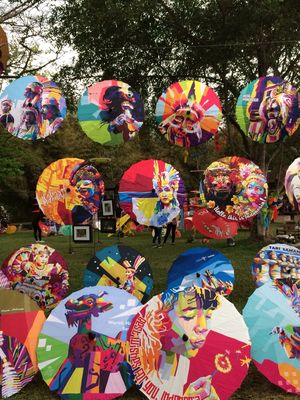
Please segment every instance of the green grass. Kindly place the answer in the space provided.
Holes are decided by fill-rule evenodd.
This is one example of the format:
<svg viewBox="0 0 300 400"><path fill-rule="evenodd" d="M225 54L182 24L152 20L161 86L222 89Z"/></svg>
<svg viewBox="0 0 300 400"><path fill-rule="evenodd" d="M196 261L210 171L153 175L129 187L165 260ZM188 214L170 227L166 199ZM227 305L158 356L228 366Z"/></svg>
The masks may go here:
<svg viewBox="0 0 300 400"><path fill-rule="evenodd" d="M210 247L221 252L231 260L235 270L235 284L233 292L229 297L230 301L234 303L237 309L241 312L251 294L255 288L251 276L251 266L253 257L264 244L250 241L248 232L240 232L237 238L235 247L228 247L225 240L218 241L212 240L207 244L203 245L198 236L192 244L186 243L187 232L177 241L175 247L168 244L161 249L151 248L151 237L149 232L144 232L132 237L125 237L120 240L121 244L130 246L141 252L148 260L152 268L155 281L153 295L157 294L164 290L166 286L168 269L179 254L192 247ZM70 273L70 293L82 288L83 274L88 261L93 256L94 248L83 245L72 244L73 254L69 253L69 241L67 237L61 236L52 236L46 239L47 244L59 251L68 262ZM235 400L239 399L244 400L250 399L271 400L289 400L298 398L298 396L288 394L272 384L251 365L248 375L241 387L231 398ZM13 397L17 400L50 400L59 399L59 397L51 393L39 373L33 381L18 394ZM10 235L0 235L0 263L15 249L32 242L33 236L31 231L25 231ZM96 236L95 250L118 243L117 237L108 238L103 233ZM122 398L131 400L146 399L143 395L135 389L131 389Z"/></svg>

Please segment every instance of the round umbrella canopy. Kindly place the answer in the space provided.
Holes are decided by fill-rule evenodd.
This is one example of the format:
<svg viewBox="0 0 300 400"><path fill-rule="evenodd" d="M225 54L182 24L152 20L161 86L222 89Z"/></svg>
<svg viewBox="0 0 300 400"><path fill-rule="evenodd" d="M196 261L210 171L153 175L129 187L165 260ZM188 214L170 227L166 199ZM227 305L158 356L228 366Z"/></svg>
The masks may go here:
<svg viewBox="0 0 300 400"><path fill-rule="evenodd" d="M10 288L10 284L9 281L4 273L3 273L1 269L0 270L0 288Z"/></svg>
<svg viewBox="0 0 300 400"><path fill-rule="evenodd" d="M1 76L4 72L5 71L7 62L9 58L9 49L7 37L5 32L0 25L0 74Z"/></svg>
<svg viewBox="0 0 300 400"><path fill-rule="evenodd" d="M230 221L220 217L210 212L205 208L198 208L200 209L195 209L192 220L194 226L198 232L207 237L214 239L226 239L237 235L238 231L239 224L234 221Z"/></svg>
<svg viewBox="0 0 300 400"><path fill-rule="evenodd" d="M277 279L287 279L296 280L300 279L300 251L298 248L284 244L270 244L270 245L263 247L257 254L254 259L252 266L252 275L255 282L258 287L270 281Z"/></svg>
<svg viewBox="0 0 300 400"><path fill-rule="evenodd" d="M22 389L34 376L37 371L36 348L39 333L45 321L44 312L39 308L37 304L26 295L17 291L6 289L0 289L0 332L0 384L3 398L5 393L13 394Z"/></svg>
<svg viewBox="0 0 300 400"><path fill-rule="evenodd" d="M204 196L207 203L208 210L225 219L237 221L245 220L257 215L265 203L267 198L267 191L268 187L266 178L260 168L251 161L241 157L232 156L234 157L225 157L214 162L205 170L203 183L201 183L200 188Z"/></svg>
<svg viewBox="0 0 300 400"><path fill-rule="evenodd" d="M127 331L130 325L130 321L139 309L140 303L136 298L125 291L112 287L94 286L96 287L88 287L74 293L62 301L52 312L48 318L39 337L37 353L39 362L39 368L51 391L55 391L61 398L70 400L89 399L112 399L122 395L132 384L130 370L126 360L126 339Z"/></svg>
<svg viewBox="0 0 300 400"><path fill-rule="evenodd" d="M177 257L173 263L168 273L168 289L179 286L188 287L194 285L205 288L206 287L212 289L221 294L230 294L233 289L234 277L234 270L230 261L220 252L207 248L193 248L184 252Z"/></svg>
<svg viewBox="0 0 300 400"><path fill-rule="evenodd" d="M20 248L7 257L3 263L1 269L9 281L12 288L27 294L43 309L50 309L56 306L58 302L62 300L66 295L68 290L68 267L66 262L59 252L47 245L36 244L32 244Z"/></svg>
<svg viewBox="0 0 300 400"><path fill-rule="evenodd" d="M290 204L294 206L296 210L300 210L300 176L299 178L300 172L300 157L296 158L288 168L286 172L284 183L286 193L288 197Z"/></svg>
<svg viewBox="0 0 300 400"><path fill-rule="evenodd" d="M262 143L272 143L283 140L295 133L300 123L300 103L298 91L292 84L280 77L274 76L265 76L257 79L248 84L241 92L237 101L236 110L236 114L237 120L244 133L253 140Z"/></svg>
<svg viewBox="0 0 300 400"><path fill-rule="evenodd" d="M102 144L115 145L134 139L137 135L143 123L144 115L144 109L143 102L138 92L134 91L128 84L115 80L106 80L94 84L88 87L81 98L78 109L78 120L83 130L90 139Z"/></svg>
<svg viewBox="0 0 300 400"><path fill-rule="evenodd" d="M162 226L173 220L180 212L186 197L183 181L178 172L173 166L161 160L155 160L151 159L141 161L132 165L122 176L119 186L119 200L120 206L130 217L141 225L152 226Z"/></svg>
<svg viewBox="0 0 300 400"><path fill-rule="evenodd" d="M173 83L160 97L156 106L156 121L159 127L160 133L167 138L170 143L187 148L201 144L213 137L217 132L222 117L221 104L219 99L215 92L209 87L199 81L189 80Z"/></svg>
<svg viewBox="0 0 300 400"><path fill-rule="evenodd" d="M88 223L92 221L92 216L97 213L104 193L104 183L101 175L96 168L87 161L76 158L64 158L54 162L44 169L38 180L36 188L36 197L41 209L47 218L59 224L71 225Z"/></svg>
<svg viewBox="0 0 300 400"><path fill-rule="evenodd" d="M291 281L277 280L272 282L268 282L259 288L250 296L246 305L243 311L243 316L248 327L252 343L252 348L251 355L258 370L264 375L273 383L277 385L285 391L300 394L300 353L299 346L300 340L299 293L299 281L293 285Z"/></svg>
<svg viewBox="0 0 300 400"><path fill-rule="evenodd" d="M95 256L90 259L84 274L84 286L93 286L97 285L106 286L114 286L125 290L139 299L143 304L147 301L153 287L153 280L151 268L149 264L143 256L137 251L130 247L122 245L113 245L115 246L106 247L96 252Z"/></svg>
<svg viewBox="0 0 300 400"><path fill-rule="evenodd" d="M61 125L66 115L66 102L61 90L56 83L52 82L48 78L38 75L22 77L14 81L5 88L0 97L0 106L1 110L0 122L8 132L19 138L26 140L32 140L43 139L50 135L55 133Z"/></svg>
<svg viewBox="0 0 300 400"><path fill-rule="evenodd" d="M175 398L223 400L228 399L241 384L248 371L250 349L248 332L241 315L229 301L207 288L177 288L168 290L152 298L136 315L128 332L129 352L129 361L133 371L135 382L143 393L150 399L168 399Z"/></svg>

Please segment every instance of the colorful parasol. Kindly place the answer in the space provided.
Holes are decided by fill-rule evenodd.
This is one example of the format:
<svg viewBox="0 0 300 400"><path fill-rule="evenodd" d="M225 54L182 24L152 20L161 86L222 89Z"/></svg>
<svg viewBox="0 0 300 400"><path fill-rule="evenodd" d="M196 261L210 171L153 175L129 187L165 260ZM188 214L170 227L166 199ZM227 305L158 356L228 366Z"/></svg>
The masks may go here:
<svg viewBox="0 0 300 400"><path fill-rule="evenodd" d="M5 32L0 25L0 74L1 76L4 72L6 68L7 62L9 58L9 49L7 37Z"/></svg>
<svg viewBox="0 0 300 400"><path fill-rule="evenodd" d="M61 90L56 83L52 82L48 78L38 75L22 77L12 82L2 93L0 97L0 122L8 132L19 138L26 140L32 140L43 139L55 133L61 125L66 115L66 102Z"/></svg>
<svg viewBox="0 0 300 400"><path fill-rule="evenodd" d="M300 124L300 97L297 89L290 83L280 77L274 76L265 76L257 79L248 84L241 92L237 101L236 110L236 114L237 120L244 133L253 140L262 143L272 143L284 140L295 133Z"/></svg>
<svg viewBox="0 0 300 400"><path fill-rule="evenodd" d="M120 207L135 221L142 225L151 226L161 226L170 222L179 214L186 197L183 181L178 172L172 165L160 160L151 160L143 160L131 166L122 176L119 186L119 197Z"/></svg>
<svg viewBox="0 0 300 400"><path fill-rule="evenodd" d="M298 248L284 244L270 244L270 245L263 247L258 253L254 259L252 266L252 275L258 287L272 280L279 279L289 279L296 280L300 279L300 251Z"/></svg>
<svg viewBox="0 0 300 400"><path fill-rule="evenodd" d="M214 239L226 239L237 235L239 226L237 222L233 221L229 221L214 214L210 212L205 208L198 208L200 209L195 209L192 220L193 224L197 231L206 237Z"/></svg>
<svg viewBox="0 0 300 400"><path fill-rule="evenodd" d="M0 289L0 392L3 397L8 397L20 391L26 384L32 380L37 371L36 348L39 333L45 320L44 312L26 295L12 290L4 289Z"/></svg>
<svg viewBox="0 0 300 400"><path fill-rule="evenodd" d="M138 92L134 91L128 84L115 80L107 80L93 84L88 87L81 98L78 109L78 120L83 130L90 139L102 144L115 145L134 139L142 126L144 117L144 107L143 102Z"/></svg>
<svg viewBox="0 0 300 400"><path fill-rule="evenodd" d="M255 291L249 298L247 303L243 311L243 316L248 327L252 343L252 348L251 355L258 370L272 382L285 391L300 394L300 352L299 348L300 338L300 314L299 301L300 297L299 282L293 284L292 281L284 279L266 283Z"/></svg>
<svg viewBox="0 0 300 400"><path fill-rule="evenodd" d="M160 133L167 138L170 143L183 147L189 148L206 142L216 134L222 117L221 104L219 98L211 88L200 82L191 80L187 80L174 83L160 96L156 106L156 121L159 127Z"/></svg>
<svg viewBox="0 0 300 400"><path fill-rule="evenodd" d="M38 180L36 190L36 197L40 207L44 214L51 220L59 224L64 224L68 225L75 224L82 224L91 222L93 215L98 212L104 192L104 183L101 175L96 168L87 161L75 158L64 158L54 162L44 169Z"/></svg>
<svg viewBox="0 0 300 400"><path fill-rule="evenodd" d="M1 289L6 288L10 288L10 284L6 276L2 271L0 268L0 287Z"/></svg>
<svg viewBox="0 0 300 400"><path fill-rule="evenodd" d="M128 332L129 352L129 361L133 371L135 382L140 390L150 399L200 399L223 400L228 399L241 384L248 371L250 348L247 328L243 321L242 317L230 302L207 288L176 288L168 290L152 298L136 315Z"/></svg>
<svg viewBox="0 0 300 400"><path fill-rule="evenodd" d="M188 287L194 285L201 287L212 289L221 294L226 295L231 293L233 289L234 277L234 270L230 261L221 252L207 248L192 248L180 254L173 263L168 273L168 289L179 286L184 287Z"/></svg>
<svg viewBox="0 0 300 400"><path fill-rule="evenodd" d="M204 171L204 179L200 186L201 191L205 198L208 210L223 218L233 221L240 221L252 218L261 210L266 201L268 187L266 178L260 168L251 161L241 157L232 156L234 157L225 157L214 162Z"/></svg>
<svg viewBox="0 0 300 400"><path fill-rule="evenodd" d="M153 280L151 268L149 264L143 256L137 251L130 247L122 245L113 245L115 246L106 247L96 252L95 256L90 260L84 274L84 286L93 286L97 285L106 286L114 286L125 290L139 299L143 304L147 301L153 287Z"/></svg>
<svg viewBox="0 0 300 400"><path fill-rule="evenodd" d="M288 197L290 203L296 210L300 210L300 157L296 158L288 168L286 172L284 184L286 193Z"/></svg>
<svg viewBox="0 0 300 400"><path fill-rule="evenodd" d="M94 286L96 287L88 287L74 293L60 303L52 312L48 318L39 337L38 350L39 367L43 377L50 389L60 395L62 399L75 400L112 399L122 395L132 384L132 380L129 367L126 360L126 339L127 331L130 325L130 321L139 309L140 303L136 298L125 291L112 287Z"/></svg>
<svg viewBox="0 0 300 400"><path fill-rule="evenodd" d="M21 247L6 258L2 265L1 270L5 275L9 281L12 289L15 289L30 296L44 310L54 308L67 294L69 284L68 279L68 267L66 262L60 253L47 245L37 244L33 244L27 246Z"/></svg>

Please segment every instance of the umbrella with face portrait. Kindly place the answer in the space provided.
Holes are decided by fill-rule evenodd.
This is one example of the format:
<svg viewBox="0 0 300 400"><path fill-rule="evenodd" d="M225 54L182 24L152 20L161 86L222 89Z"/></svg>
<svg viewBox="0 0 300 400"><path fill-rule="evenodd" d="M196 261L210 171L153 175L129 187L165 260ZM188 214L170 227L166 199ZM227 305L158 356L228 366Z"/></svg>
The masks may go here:
<svg viewBox="0 0 300 400"><path fill-rule="evenodd" d="M200 185L200 192L204 197L209 211L225 219L233 221L240 221L252 218L259 213L266 201L268 187L266 178L260 168L251 161L241 157L232 156L234 157L224 157L210 164L204 173L204 178Z"/></svg>
<svg viewBox="0 0 300 400"><path fill-rule="evenodd" d="M83 130L89 138L101 144L114 145L120 144L133 139L137 136L139 131L142 126L144 117L144 109L143 102L138 92L135 91L127 84L117 80L106 80L93 84L87 88L81 98L78 109L78 120Z"/></svg>
<svg viewBox="0 0 300 400"><path fill-rule="evenodd" d="M36 348L39 333L45 320L44 314L33 300L26 295L9 289L0 289L0 393L4 398L12 395L18 392L28 383L32 380L37 371Z"/></svg>
<svg viewBox="0 0 300 400"><path fill-rule="evenodd" d="M129 362L132 368L135 382L140 390L150 399L162 399L177 398L200 399L208 398L212 400L228 399L241 384L248 371L250 347L247 329L240 314L230 302L210 289L196 287L184 288L180 287L168 290L152 298L137 314L133 320L128 334L129 350Z"/></svg>
<svg viewBox="0 0 300 400"><path fill-rule="evenodd" d="M56 392L62 399L89 399L111 399L121 396L132 384L131 372L126 360L126 336L130 325L130 321L139 308L140 304L136 298L125 291L112 287L93 286L85 288L72 294L61 302L52 312L48 318L39 337L37 353L40 371L50 390Z"/></svg>
<svg viewBox="0 0 300 400"><path fill-rule="evenodd" d="M236 110L236 114L237 120L244 133L253 140L262 143L272 143L284 140L295 133L300 123L300 97L297 88L293 87L291 83L277 76L265 76L257 79L248 84L241 92L237 101Z"/></svg>
<svg viewBox="0 0 300 400"><path fill-rule="evenodd" d="M6 258L2 264L1 270L5 275L9 281L12 289L15 289L30 296L42 309L47 310L54 308L67 294L69 285L69 276L67 263L58 251L46 245L38 244L33 244L19 248Z"/></svg>
<svg viewBox="0 0 300 400"><path fill-rule="evenodd" d="M246 305L243 311L243 316L248 327L252 344L252 348L251 355L255 364L259 371L269 379L273 384L277 385L285 391L300 394L300 299L299 281L295 282L289 279L283 279L265 283L263 286L256 289L254 293L250 296Z"/></svg>
<svg viewBox="0 0 300 400"><path fill-rule="evenodd" d="M184 287L188 287L193 285L205 288L210 288L221 294L226 295L230 294L233 290L234 278L234 271L231 263L221 252L207 248L193 248L181 253L172 264L168 274L168 289L179 286Z"/></svg>
<svg viewBox="0 0 300 400"><path fill-rule="evenodd" d="M55 133L61 125L66 115L66 102L61 90L56 83L43 76L38 75L22 77L10 83L0 95L0 122L7 131L17 137L26 140L34 140L43 139Z"/></svg>
<svg viewBox="0 0 300 400"><path fill-rule="evenodd" d="M119 188L119 203L121 208L135 221L142 225L151 226L162 226L173 220L180 212L186 197L183 181L178 172L172 165L160 160L143 160L131 166L123 175L120 181Z"/></svg>
<svg viewBox="0 0 300 400"><path fill-rule="evenodd" d="M294 281L300 279L300 251L298 248L284 244L271 244L264 247L258 252L253 261L252 268L252 275L255 282L258 287L266 283L276 279L290 279Z"/></svg>
<svg viewBox="0 0 300 400"><path fill-rule="evenodd" d="M219 98L211 88L200 82L190 80L173 83L160 97L156 106L156 121L159 127L160 133L167 138L170 143L187 148L201 144L207 141L217 133L220 122L222 118L221 104Z"/></svg>
<svg viewBox="0 0 300 400"><path fill-rule="evenodd" d="M97 285L104 286L114 286L125 290L139 299L143 304L147 301L153 287L153 280L151 268L146 259L137 251L130 247L122 245L116 245L112 246L106 247L96 252L94 256L90 260L84 273L84 286L93 286Z"/></svg>
<svg viewBox="0 0 300 400"><path fill-rule="evenodd" d="M5 32L1 26L0 27L0 74L1 76L4 72L6 68L7 63L9 56L9 49L7 37Z"/></svg>
<svg viewBox="0 0 300 400"><path fill-rule="evenodd" d="M75 158L64 158L54 162L44 169L38 180L36 188L36 197L41 209L47 218L59 224L66 224L66 225L87 223L91 222L93 215L98 212L104 192L104 183L101 175L97 169L87 161Z"/></svg>
<svg viewBox="0 0 300 400"><path fill-rule="evenodd" d="M300 210L300 158L296 158L290 165L287 170L286 173L284 183L286 193L288 197L290 203L295 209Z"/></svg>

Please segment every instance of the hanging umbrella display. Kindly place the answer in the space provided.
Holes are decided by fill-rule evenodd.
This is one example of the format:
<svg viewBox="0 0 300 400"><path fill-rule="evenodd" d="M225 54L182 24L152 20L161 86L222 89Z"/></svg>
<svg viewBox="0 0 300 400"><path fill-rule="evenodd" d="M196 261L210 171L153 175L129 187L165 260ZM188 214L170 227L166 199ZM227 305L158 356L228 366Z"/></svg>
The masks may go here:
<svg viewBox="0 0 300 400"><path fill-rule="evenodd" d="M120 206L130 217L141 225L152 226L161 226L168 223L179 214L186 197L183 181L178 172L172 165L160 160L151 160L143 160L131 166L122 176L119 186L119 200Z"/></svg>
<svg viewBox="0 0 300 400"><path fill-rule="evenodd" d="M214 239L226 239L237 235L238 231L239 224L234 221L230 221L220 217L210 212L205 208L198 208L200 209L195 209L192 220L193 224L197 231L206 237Z"/></svg>
<svg viewBox="0 0 300 400"><path fill-rule="evenodd" d="M55 307L66 295L69 287L68 276L68 267L66 262L60 253L47 245L37 244L33 244L19 248L7 257L2 265L1 270L9 281L11 288L27 294L43 309L50 309Z"/></svg>
<svg viewBox="0 0 300 400"><path fill-rule="evenodd" d="M36 188L36 197L41 209L47 218L59 224L64 224L68 225L75 224L85 224L91 222L93 215L98 212L104 192L104 183L101 175L96 168L87 161L75 158L64 158L54 162L44 169L38 180Z"/></svg>
<svg viewBox="0 0 300 400"><path fill-rule="evenodd" d="M253 140L262 143L273 143L278 141L282 141L296 132L300 123L300 99L297 88L293 87L292 84L278 76L264 76L252 81L241 92L238 98L236 108L236 114L237 120L244 133Z"/></svg>
<svg viewBox="0 0 300 400"><path fill-rule="evenodd" d="M229 301L207 288L192 287L184 289L180 287L168 290L154 297L145 305L141 309L134 318L128 331L129 353L129 360L134 376L134 380L139 389L150 399L168 399L175 398L223 400L228 399L241 384L248 371L250 348L248 332L241 315Z"/></svg>
<svg viewBox="0 0 300 400"><path fill-rule="evenodd" d="M183 287L188 287L194 285L205 288L210 288L221 294L225 295L230 294L233 289L234 277L234 271L231 263L221 252L207 248L192 248L180 254L173 263L168 273L168 289L180 286Z"/></svg>
<svg viewBox="0 0 300 400"><path fill-rule="evenodd" d="M122 245L113 245L115 246L106 247L96 252L95 256L90 259L84 274L84 286L93 286L97 285L104 286L114 286L125 290L139 299L143 304L147 301L153 287L153 280L151 268L146 259L137 251L130 247Z"/></svg>
<svg viewBox="0 0 300 400"><path fill-rule="evenodd" d="M144 117L144 105L139 93L135 91L127 84L117 80L105 80L94 84L88 87L81 98L78 109L78 120L83 130L87 135L92 140L102 144L115 145L134 139L142 126Z"/></svg>
<svg viewBox="0 0 300 400"><path fill-rule="evenodd" d="M112 399L122 395L132 384L132 380L130 370L126 360L126 339L127 331L130 325L130 321L139 309L140 303L136 298L125 291L112 287L95 286L81 289L62 301L52 312L48 318L39 337L37 353L40 371L50 390L56 392L62 399Z"/></svg>
<svg viewBox="0 0 300 400"><path fill-rule="evenodd" d="M240 221L252 218L261 210L267 199L267 191L268 187L266 178L260 168L251 161L241 157L232 156L222 158L210 164L204 173L204 180L200 184L200 192L204 195L208 210L223 218L233 221Z"/></svg>
<svg viewBox="0 0 300 400"><path fill-rule="evenodd" d="M161 134L172 144L188 148L201 144L207 141L217 133L220 122L222 118L221 104L219 99L215 92L205 84L198 81L187 80L174 83L162 94L157 102L155 116Z"/></svg>
<svg viewBox="0 0 300 400"><path fill-rule="evenodd" d="M293 284L292 281L283 279L265 283L264 285L256 289L254 293L250 296L246 305L243 311L243 316L248 327L252 344L252 348L251 355L258 370L272 382L285 391L300 394L300 352L299 348L300 336L299 281Z"/></svg>
<svg viewBox="0 0 300 400"><path fill-rule="evenodd" d="M270 244L270 245L263 247L257 254L254 259L252 266L252 275L255 282L258 287L272 280L279 279L287 279L296 280L300 279L300 251L298 248L284 244Z"/></svg>
<svg viewBox="0 0 300 400"><path fill-rule="evenodd" d="M19 138L26 140L34 140L43 139L55 133L61 125L66 115L66 102L61 90L56 83L45 77L39 75L33 76L28 76L19 78L8 85L0 96L0 105L1 109L0 122L8 132Z"/></svg>
<svg viewBox="0 0 300 400"><path fill-rule="evenodd" d="M294 160L288 168L286 172L284 183L286 193L288 197L290 203L296 210L300 210L300 176L299 178L300 172L300 157Z"/></svg>
<svg viewBox="0 0 300 400"><path fill-rule="evenodd" d="M9 58L9 49L7 37L5 32L1 26L0 27L0 74L1 76L4 72L6 68L7 62Z"/></svg>

